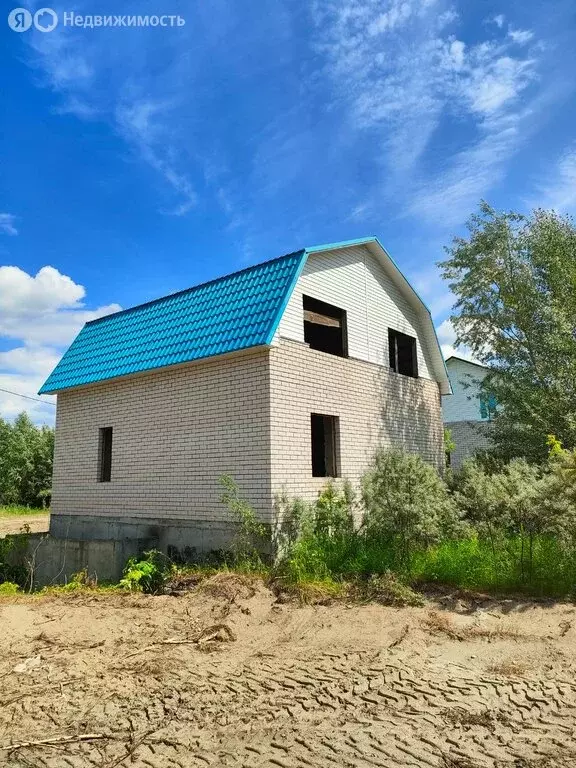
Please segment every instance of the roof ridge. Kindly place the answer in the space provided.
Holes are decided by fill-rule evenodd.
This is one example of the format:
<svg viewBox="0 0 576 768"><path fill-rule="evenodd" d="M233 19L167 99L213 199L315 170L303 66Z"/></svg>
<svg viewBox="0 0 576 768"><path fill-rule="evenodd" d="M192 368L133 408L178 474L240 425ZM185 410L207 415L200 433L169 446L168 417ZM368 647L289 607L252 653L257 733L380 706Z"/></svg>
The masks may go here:
<svg viewBox="0 0 576 768"><path fill-rule="evenodd" d="M473 365L477 367L481 367L485 369L489 369L489 366L482 363L472 361L466 358L456 355L451 355L446 359L446 363L447 362L452 359L464 362L468 364Z"/></svg>
<svg viewBox="0 0 576 768"><path fill-rule="evenodd" d="M86 322L85 325L97 324L110 318L125 314L145 307L153 305L162 301L186 294L207 286L221 281L250 271L274 262L303 254L306 249L302 249L277 257L272 258L230 273L225 274L218 277L160 297L120 310Z"/></svg>

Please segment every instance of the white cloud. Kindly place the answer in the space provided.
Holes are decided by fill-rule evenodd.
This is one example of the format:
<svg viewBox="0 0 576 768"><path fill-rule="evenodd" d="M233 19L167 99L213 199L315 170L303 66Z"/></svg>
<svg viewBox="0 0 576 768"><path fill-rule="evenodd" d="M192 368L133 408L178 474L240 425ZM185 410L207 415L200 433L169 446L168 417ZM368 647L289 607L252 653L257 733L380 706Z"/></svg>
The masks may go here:
<svg viewBox="0 0 576 768"><path fill-rule="evenodd" d="M502 28L505 22L505 17L503 14L499 14L492 17L487 21L489 21L495 24L498 28Z"/></svg>
<svg viewBox="0 0 576 768"><path fill-rule="evenodd" d="M16 218L13 214L5 213L0 213L0 233L7 234L13 236L18 235L18 231L15 225Z"/></svg>
<svg viewBox="0 0 576 768"><path fill-rule="evenodd" d="M405 204L405 212L418 217L424 216L431 225L448 227L461 220L505 173L508 163L536 121L530 113L529 88L538 82L540 58L537 43L526 50L521 46L531 41L533 34L527 30L512 30L507 37L487 32L486 39L470 44L456 35L458 16L451 4L441 0L433 4L415 0L392 0L382 12L382 5L374 0L332 0L315 4L317 25L322 28L322 41L319 45L339 98L348 103L351 131L366 131L376 150L375 165L382 168L383 196ZM466 123L470 139L443 163L425 164L423 158L442 123L451 119ZM505 23L503 14L491 19L499 30Z"/></svg>
<svg viewBox="0 0 576 768"><path fill-rule="evenodd" d="M456 299L454 295L448 288L447 283L442 280L439 270L435 267L431 267L411 274L409 280L419 294L423 298L431 312L433 319L443 315L452 308L455 303Z"/></svg>
<svg viewBox="0 0 576 768"><path fill-rule="evenodd" d="M562 213L571 212L576 212L576 145L571 145L560 157L552 170L545 175L545 180L537 183L535 196L527 202L531 208L538 207L552 209Z"/></svg>
<svg viewBox="0 0 576 768"><path fill-rule="evenodd" d="M85 322L121 309L119 305L113 304L92 310L85 308L82 302L86 293L85 288L51 266L42 267L35 276L13 266L0 266L0 338L18 340L18 345L0 352L0 389L34 398L40 387L57 363L66 347L75 337ZM0 417L11 418L24 409L38 422L52 423L54 416L53 407L0 391ZM49 404L54 398L44 398Z"/></svg>
<svg viewBox="0 0 576 768"><path fill-rule="evenodd" d="M480 51L475 51L469 70L469 77L463 85L463 96L468 101L470 110L481 115L491 116L507 107L510 103L517 99L535 78L535 61L531 59L518 60L506 55L494 57L494 52L489 53L481 47Z"/></svg>
<svg viewBox="0 0 576 768"><path fill-rule="evenodd" d="M186 175L178 171L167 157L163 142L164 126L162 121L166 119L171 107L169 103L134 98L118 106L115 112L116 125L119 132L128 143L136 147L143 160L162 176L164 180L179 195L180 201L173 209L164 212L180 216L188 212L198 201L192 185Z"/></svg>
<svg viewBox="0 0 576 768"><path fill-rule="evenodd" d="M476 207L479 197L502 178L505 172L506 162L514 150L515 143L520 143L521 138L513 121L501 121L499 129L495 126L475 144L457 154L448 168L433 178L425 180L414 188L412 199L408 204L407 210L416 217L422 218L431 224L441 222L443 226L450 228L460 225L467 214Z"/></svg>
<svg viewBox="0 0 576 768"><path fill-rule="evenodd" d="M456 347L456 332L450 320L446 318L436 329L436 331L443 355L445 360L452 356L456 356L474 362L478 362L468 347L462 346Z"/></svg>
<svg viewBox="0 0 576 768"><path fill-rule="evenodd" d="M445 319L436 329L438 339L445 359L456 353L455 350L456 333L449 319Z"/></svg>
<svg viewBox="0 0 576 768"><path fill-rule="evenodd" d="M508 32L509 37L516 43L522 45L528 42L533 39L534 35L532 31L528 30L516 29L510 28Z"/></svg>
<svg viewBox="0 0 576 768"><path fill-rule="evenodd" d="M61 356L54 348L37 346L24 346L14 348L4 352L0 352L0 370L10 370L19 374L27 374L31 373L47 377L57 364Z"/></svg>
<svg viewBox="0 0 576 768"><path fill-rule="evenodd" d="M44 380L42 376L5 373L0 370L0 417L6 420L11 420L23 411L27 412L31 419L36 423L53 424L55 416L55 406L56 398L48 396L38 397L37 392ZM29 400L20 395L25 395Z"/></svg>
<svg viewBox="0 0 576 768"><path fill-rule="evenodd" d="M368 34L374 35L389 31L403 25L412 15L415 9L411 3L404 0L392 0L389 10L377 16L370 24L368 28Z"/></svg>
<svg viewBox="0 0 576 768"><path fill-rule="evenodd" d="M85 289L81 286L76 284L68 277L59 273L55 268L48 266L42 267L34 277L15 266L0 266L0 323L3 316L12 314L17 315L39 314L48 310L63 308L77 307L85 294Z"/></svg>

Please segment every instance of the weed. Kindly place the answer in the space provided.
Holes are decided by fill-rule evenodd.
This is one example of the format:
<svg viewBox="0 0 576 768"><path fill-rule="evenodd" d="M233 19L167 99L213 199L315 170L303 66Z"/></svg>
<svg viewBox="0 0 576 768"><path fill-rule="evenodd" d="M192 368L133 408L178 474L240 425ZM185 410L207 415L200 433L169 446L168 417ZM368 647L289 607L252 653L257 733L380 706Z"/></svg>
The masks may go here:
<svg viewBox="0 0 576 768"><path fill-rule="evenodd" d="M171 567L171 563L167 557L157 550L151 550L144 553L141 559L135 557L128 560L120 583L121 587L130 591L144 592L150 594L157 594L162 591L167 581Z"/></svg>
<svg viewBox="0 0 576 768"><path fill-rule="evenodd" d="M27 569L24 565L20 564L27 547L28 539L24 531L22 535L7 536L0 539L0 582L14 582L24 588L28 579Z"/></svg>
<svg viewBox="0 0 576 768"><path fill-rule="evenodd" d="M212 597L225 599L233 602L238 599L248 599L254 596L257 590L256 585L256 577L232 572L222 572L204 580L199 585L199 590L204 593Z"/></svg>
<svg viewBox="0 0 576 768"><path fill-rule="evenodd" d="M293 599L298 601L302 605L327 605L336 601L348 599L350 593L348 584L328 579L323 580L309 580L296 582L277 580L271 585L280 602L288 601Z"/></svg>
<svg viewBox="0 0 576 768"><path fill-rule="evenodd" d="M508 718L501 712L486 709L479 712L469 712L458 708L445 710L442 714L446 720L456 725L467 726L480 726L488 729L493 730L497 722L505 723L509 722Z"/></svg>
<svg viewBox="0 0 576 768"><path fill-rule="evenodd" d="M98 585L97 578L93 576L89 576L87 568L84 569L72 575L71 579L65 584L60 587L63 592L71 592L85 590L91 590L96 589Z"/></svg>
<svg viewBox="0 0 576 768"><path fill-rule="evenodd" d="M515 629L508 629L500 627L495 629L477 626L466 628L465 635L466 637L472 639L476 638L481 639L486 639L490 641L496 639L512 639L517 640L526 636L521 634Z"/></svg>
<svg viewBox="0 0 576 768"><path fill-rule="evenodd" d="M448 616L437 611L430 611L427 617L423 620L423 624L426 630L433 634L443 634L454 640L462 640L462 633L457 630Z"/></svg>
<svg viewBox="0 0 576 768"><path fill-rule="evenodd" d="M237 484L230 475L225 475L220 478L220 484L223 490L221 500L228 508L237 527L237 532L231 543L231 548L234 564L241 567L245 570L262 570L263 564L260 553L264 547L267 537L267 527L259 521L255 512L248 502L241 498Z"/></svg>
<svg viewBox="0 0 576 768"><path fill-rule="evenodd" d="M442 755L442 761L441 768L477 768L477 765L475 765L467 758L446 754Z"/></svg>
<svg viewBox="0 0 576 768"><path fill-rule="evenodd" d="M25 516L44 515L49 514L50 510L47 508L33 508L25 506L11 505L7 506L0 506L0 518L17 516L18 517Z"/></svg>
<svg viewBox="0 0 576 768"><path fill-rule="evenodd" d="M6 581L1 583L0 584L0 595L4 596L7 595L12 595L16 594L20 591L20 587L16 584L12 582Z"/></svg>

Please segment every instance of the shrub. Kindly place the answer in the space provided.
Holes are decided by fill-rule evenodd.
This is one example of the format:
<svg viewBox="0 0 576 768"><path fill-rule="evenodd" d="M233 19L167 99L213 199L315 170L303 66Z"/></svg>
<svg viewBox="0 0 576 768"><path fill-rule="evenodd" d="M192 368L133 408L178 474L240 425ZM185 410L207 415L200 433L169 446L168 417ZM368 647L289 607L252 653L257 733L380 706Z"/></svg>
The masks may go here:
<svg viewBox="0 0 576 768"><path fill-rule="evenodd" d="M333 482L329 481L320 493L314 505L313 525L314 533L318 536L334 538L345 538L354 532L354 517L356 500L354 492L349 482L344 483L343 487L340 491Z"/></svg>
<svg viewBox="0 0 576 768"><path fill-rule="evenodd" d="M0 583L0 595L12 595L16 594L20 591L20 587L16 584L9 581L4 582Z"/></svg>
<svg viewBox="0 0 576 768"><path fill-rule="evenodd" d="M26 567L23 563L28 539L27 535L17 535L0 538L0 582L16 582L23 588L29 580L29 574ZM29 527L27 531L21 529L24 534L29 532Z"/></svg>
<svg viewBox="0 0 576 768"><path fill-rule="evenodd" d="M549 448L548 473L544 478L542 485L539 499L546 532L556 537L567 547L576 548L576 451L568 451L562 448L561 443L550 435L548 441Z"/></svg>
<svg viewBox="0 0 576 768"><path fill-rule="evenodd" d="M351 485L346 482L341 490L333 482L329 482L322 490L313 504L306 504L300 501L294 502L291 506L284 497L284 511L292 514L290 525L292 537L281 566L288 574L291 580L300 581L304 579L326 580L335 575L355 573L361 570L362 550L361 538L355 529L356 501Z"/></svg>
<svg viewBox="0 0 576 768"><path fill-rule="evenodd" d="M363 524L366 536L372 539L392 543L396 552L399 566L409 568L413 553L419 548L429 546L444 537L460 535L461 525L457 511L446 486L434 468L424 462L420 456L406 453L400 450L389 450L379 449L362 481L362 496L366 511Z"/></svg>
<svg viewBox="0 0 576 768"><path fill-rule="evenodd" d="M171 568L171 562L167 557L157 550L152 550L144 553L141 559L135 557L128 560L123 573L123 577L120 582L121 587L130 591L144 592L150 594L157 594L161 592L168 579Z"/></svg>
<svg viewBox="0 0 576 768"><path fill-rule="evenodd" d="M275 509L276 526L273 533L275 550L279 560L285 558L298 539L304 535L304 531L311 534L312 517L311 506L301 498L290 499L285 490L276 496L274 505Z"/></svg>

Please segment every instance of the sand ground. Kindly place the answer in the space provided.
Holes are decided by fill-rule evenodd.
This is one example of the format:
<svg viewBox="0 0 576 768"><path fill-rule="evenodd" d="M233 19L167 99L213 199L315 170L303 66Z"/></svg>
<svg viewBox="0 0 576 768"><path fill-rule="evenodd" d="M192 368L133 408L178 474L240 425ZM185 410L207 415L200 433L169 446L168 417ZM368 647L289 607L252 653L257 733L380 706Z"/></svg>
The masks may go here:
<svg viewBox="0 0 576 768"><path fill-rule="evenodd" d="M572 604L505 601L449 595L433 599L423 608L391 608L375 604L305 606L279 601L266 587L221 575L180 596L97 595L73 594L55 597L3 598L0 602L0 763L12 766L138 768L227 766L276 767L316 766L462 768L568 768L576 765L576 609ZM52 739L56 742L9 748L13 745Z"/></svg>
<svg viewBox="0 0 576 768"><path fill-rule="evenodd" d="M39 515L9 516L4 517L0 516L0 538L8 534L16 534L25 531L32 532L47 532L49 528L49 522L50 518L49 514L45 515ZM29 526L29 531L26 526Z"/></svg>

